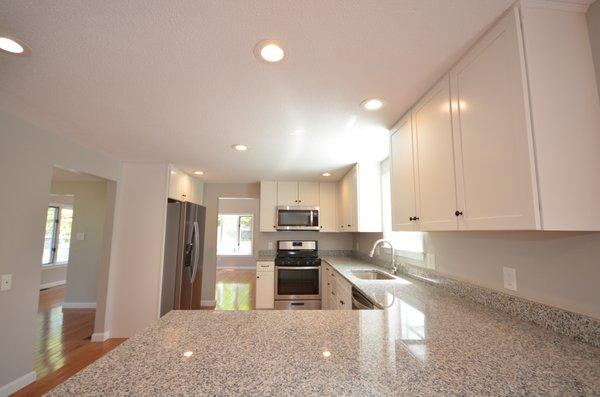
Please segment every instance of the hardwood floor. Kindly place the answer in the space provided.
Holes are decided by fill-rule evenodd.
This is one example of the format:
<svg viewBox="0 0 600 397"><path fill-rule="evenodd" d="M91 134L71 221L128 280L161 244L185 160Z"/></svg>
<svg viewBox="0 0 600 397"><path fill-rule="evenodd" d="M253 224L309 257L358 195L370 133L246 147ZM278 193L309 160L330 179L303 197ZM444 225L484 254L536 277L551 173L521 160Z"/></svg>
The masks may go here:
<svg viewBox="0 0 600 397"><path fill-rule="evenodd" d="M255 307L255 298L256 276L255 270L219 269L216 276L216 303L215 310L253 310Z"/></svg>
<svg viewBox="0 0 600 397"><path fill-rule="evenodd" d="M35 368L38 380L13 395L18 396L35 396L42 395L67 379L124 341L126 339L111 339L105 342L91 342L90 337L93 332L95 313L95 309L63 309L62 304L64 300L65 292L65 286L56 286L40 292L37 321L34 370Z"/></svg>

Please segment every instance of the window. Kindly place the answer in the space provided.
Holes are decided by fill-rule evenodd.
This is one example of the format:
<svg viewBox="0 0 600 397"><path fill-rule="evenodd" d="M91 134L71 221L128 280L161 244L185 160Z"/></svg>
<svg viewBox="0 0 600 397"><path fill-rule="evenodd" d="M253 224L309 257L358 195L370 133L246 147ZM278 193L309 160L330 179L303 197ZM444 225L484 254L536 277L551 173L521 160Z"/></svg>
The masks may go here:
<svg viewBox="0 0 600 397"><path fill-rule="evenodd" d="M42 260L42 265L63 264L68 262L70 245L73 216L73 208L59 205L52 205L48 207L47 213Z"/></svg>
<svg viewBox="0 0 600 397"><path fill-rule="evenodd" d="M253 215L249 214L219 214L218 218L217 255L225 256L234 255L239 256L244 255L248 256L252 255L253 221Z"/></svg>
<svg viewBox="0 0 600 397"><path fill-rule="evenodd" d="M391 204L390 172L389 169L389 159L385 159L381 165L381 176L383 223L383 233L384 237L393 243L395 250L419 253L424 253L423 244L423 232L398 232L392 231Z"/></svg>

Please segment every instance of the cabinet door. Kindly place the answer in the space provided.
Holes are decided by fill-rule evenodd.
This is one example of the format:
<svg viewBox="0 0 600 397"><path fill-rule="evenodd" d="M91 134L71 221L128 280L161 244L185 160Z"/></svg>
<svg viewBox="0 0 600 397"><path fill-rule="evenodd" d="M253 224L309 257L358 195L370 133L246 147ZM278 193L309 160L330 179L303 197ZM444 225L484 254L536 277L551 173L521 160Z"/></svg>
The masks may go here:
<svg viewBox="0 0 600 397"><path fill-rule="evenodd" d="M337 231L337 204L336 206L337 198L337 185L334 181L329 183L319 183L319 205L320 209L319 213L321 232L333 232Z"/></svg>
<svg viewBox="0 0 600 397"><path fill-rule="evenodd" d="M298 204L302 206L319 206L319 182L298 182Z"/></svg>
<svg viewBox="0 0 600 397"><path fill-rule="evenodd" d="M390 163L391 212L392 218L392 230L397 231L410 231L415 230L416 222L411 220L416 215L415 192L415 180L413 151L414 147L411 113L410 113L400 120L391 136Z"/></svg>
<svg viewBox="0 0 600 397"><path fill-rule="evenodd" d="M321 269L321 307L326 310L328 309L329 293L329 277L328 272L329 266L324 263Z"/></svg>
<svg viewBox="0 0 600 397"><path fill-rule="evenodd" d="M355 165L349 172L346 176L347 182L346 226L348 231L358 231L358 211L359 207L357 171L357 167Z"/></svg>
<svg viewBox="0 0 600 397"><path fill-rule="evenodd" d="M190 193L191 195L189 201L199 205L203 205L203 193L204 183L201 181L193 177L190 177Z"/></svg>
<svg viewBox="0 0 600 397"><path fill-rule="evenodd" d="M182 181L181 183L182 174L175 169L171 169L169 179L169 198L175 199L177 200L181 200L181 193Z"/></svg>
<svg viewBox="0 0 600 397"><path fill-rule="evenodd" d="M182 173L180 179L181 186L180 187L180 200L188 202L191 201L191 177L184 173Z"/></svg>
<svg viewBox="0 0 600 397"><path fill-rule="evenodd" d="M347 218L348 208L348 187L347 180L344 176L338 183L338 222L339 226L338 230L342 232L347 231L347 227L346 225L348 222Z"/></svg>
<svg viewBox="0 0 600 397"><path fill-rule="evenodd" d="M270 181L262 181L260 185L260 232L276 232L276 217L277 195L277 183Z"/></svg>
<svg viewBox="0 0 600 397"><path fill-rule="evenodd" d="M456 133L455 144L457 155L456 167L457 173L459 210L464 213L459 218L460 228L466 230L537 229L540 225L531 131L530 126L526 78L518 11L516 7L482 38L451 71L454 116Z"/></svg>
<svg viewBox="0 0 600 397"><path fill-rule="evenodd" d="M449 79L446 75L424 97L413 110L413 126L416 140L417 200L417 213L419 228L424 231L445 230L457 230L456 207L456 185L454 169L454 160L452 126L450 107Z"/></svg>
<svg viewBox="0 0 600 397"><path fill-rule="evenodd" d="M255 303L256 309L274 309L274 271L261 271L256 273L256 301Z"/></svg>
<svg viewBox="0 0 600 397"><path fill-rule="evenodd" d="M282 206L295 206L299 205L298 200L298 182L277 182L277 205Z"/></svg>

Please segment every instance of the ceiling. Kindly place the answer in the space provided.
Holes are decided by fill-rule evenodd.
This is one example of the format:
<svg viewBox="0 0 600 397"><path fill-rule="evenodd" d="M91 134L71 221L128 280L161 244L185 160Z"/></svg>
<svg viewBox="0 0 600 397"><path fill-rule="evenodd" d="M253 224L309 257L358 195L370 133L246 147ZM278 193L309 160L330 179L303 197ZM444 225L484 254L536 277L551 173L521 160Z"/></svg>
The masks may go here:
<svg viewBox="0 0 600 397"><path fill-rule="evenodd" d="M28 58L0 54L0 107L85 145L128 161L157 161L174 163L189 171L202 170L206 181L247 182L264 179L319 180L321 172L333 172L331 179L338 179L352 163L365 159L382 159L388 155L388 129L449 66L471 42L511 4L514 0L375 0L145 1L4 0L0 5L0 30L24 40L33 51ZM286 49L286 59L276 65L258 61L253 55L253 47L263 39L279 39ZM367 97L383 97L387 105L377 112L366 112L358 105ZM229 147L237 142L250 146L247 152L236 152ZM306 130L303 134L289 135L296 129Z"/></svg>

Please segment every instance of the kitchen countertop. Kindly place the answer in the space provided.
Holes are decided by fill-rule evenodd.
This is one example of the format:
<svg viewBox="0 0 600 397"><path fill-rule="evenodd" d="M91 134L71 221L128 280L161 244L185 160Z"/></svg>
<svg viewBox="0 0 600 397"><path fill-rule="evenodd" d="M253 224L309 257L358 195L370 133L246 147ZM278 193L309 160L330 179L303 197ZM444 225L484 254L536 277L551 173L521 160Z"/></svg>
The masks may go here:
<svg viewBox="0 0 600 397"><path fill-rule="evenodd" d="M239 312L173 311L52 391L51 395L291 395L600 395L600 349L582 343L453 295L443 290L413 279L400 277L392 281L370 281L357 279L348 272L353 269L377 268L359 260L341 257L325 257L326 261L380 305L390 307L386 310L344 311L259 311ZM185 351L194 352L190 358L182 356Z"/></svg>

